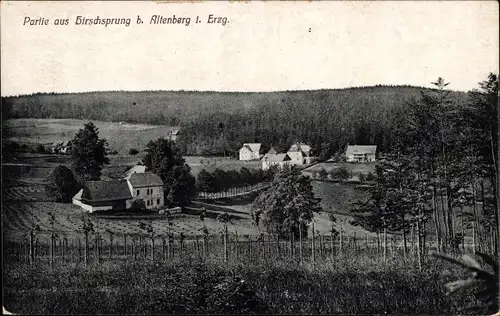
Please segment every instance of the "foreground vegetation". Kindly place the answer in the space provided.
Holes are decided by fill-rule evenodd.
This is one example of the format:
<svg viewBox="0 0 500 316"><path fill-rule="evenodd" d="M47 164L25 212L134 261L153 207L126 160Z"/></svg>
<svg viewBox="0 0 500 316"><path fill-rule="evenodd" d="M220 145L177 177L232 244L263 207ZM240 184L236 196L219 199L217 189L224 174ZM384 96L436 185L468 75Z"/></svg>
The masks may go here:
<svg viewBox="0 0 500 316"><path fill-rule="evenodd" d="M235 262L222 265L215 262L194 260L180 260L172 262L109 263L85 268L78 266L40 266L32 267L22 264L6 264L4 274L4 304L6 309L13 313L62 314L151 314L194 313L198 314L217 313L282 313L327 314L455 314L462 308L475 305L474 292L458 293L452 297L446 295L445 283L463 277L464 273L447 263L431 258L424 274L400 259L392 259L385 265L380 260L359 256L348 258L339 258L314 267L308 263L302 266L291 265L283 261L270 263ZM475 313L484 314L484 310L474 309Z"/></svg>

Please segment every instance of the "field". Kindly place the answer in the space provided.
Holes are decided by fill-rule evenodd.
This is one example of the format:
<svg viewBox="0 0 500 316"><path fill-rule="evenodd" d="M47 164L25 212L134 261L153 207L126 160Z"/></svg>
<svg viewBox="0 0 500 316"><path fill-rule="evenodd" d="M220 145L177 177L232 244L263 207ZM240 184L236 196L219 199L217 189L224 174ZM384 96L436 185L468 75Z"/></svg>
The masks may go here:
<svg viewBox="0 0 500 316"><path fill-rule="evenodd" d="M37 144L52 145L55 141L72 139L79 129L83 128L83 125L89 121L85 120L69 119L11 119L3 122L7 137L3 136L7 140L33 147ZM154 140L160 137L165 137L170 130L176 129L176 127L139 124L132 124L117 122L110 122L92 121L99 129L99 136L108 140L111 150L115 150L122 154L127 154L130 148L135 148L139 150L144 149L150 140Z"/></svg>
<svg viewBox="0 0 500 316"><path fill-rule="evenodd" d="M204 169L212 173L215 169L219 168L226 171L229 170L238 170L244 167L251 169L261 169L261 162L257 160L258 161L241 161L233 158L211 157L189 156L185 157L187 163L189 164L191 168L192 174L196 177L199 172Z"/></svg>
<svg viewBox="0 0 500 316"><path fill-rule="evenodd" d="M365 190L357 188L353 185L319 181L312 181L313 190L316 197L321 198L321 204L324 210L332 213L350 215L351 213L352 203L357 200L366 198L368 194Z"/></svg>
<svg viewBox="0 0 500 316"><path fill-rule="evenodd" d="M375 163L344 163L326 162L322 162L305 169L302 173L312 176L313 172L318 172L324 168L328 173L333 170L343 167L347 169L349 173L349 179L358 179L358 175L361 174L367 175L369 173L375 174Z"/></svg>
<svg viewBox="0 0 500 316"><path fill-rule="evenodd" d="M464 273L449 264L432 258L426 262L425 273L420 272L410 260L392 259L385 264L379 260L364 256L340 257L313 265L308 263L300 266L284 261L266 262L257 252L254 260L242 260L226 263L189 257L164 262L160 259L151 262L131 260L127 262L107 261L99 265L89 265L86 269L82 265L68 264L57 264L52 268L45 265L11 264L4 266L4 306L8 311L20 314L242 314L316 314L337 315L354 314L445 315L458 314L460 308L473 306L475 300L472 292L459 292L452 296L446 294L445 283L466 277ZM487 314L484 309L478 309L473 314Z"/></svg>

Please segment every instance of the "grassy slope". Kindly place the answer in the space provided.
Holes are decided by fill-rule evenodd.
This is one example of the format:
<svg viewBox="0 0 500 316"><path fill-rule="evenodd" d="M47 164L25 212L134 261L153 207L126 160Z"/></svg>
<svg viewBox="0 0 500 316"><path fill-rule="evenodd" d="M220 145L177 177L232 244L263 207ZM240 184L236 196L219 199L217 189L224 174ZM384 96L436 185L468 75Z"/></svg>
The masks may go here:
<svg viewBox="0 0 500 316"><path fill-rule="evenodd" d="M204 263L193 258L172 262L106 263L85 269L81 267L59 266L55 270L45 266L30 267L24 264L7 263L4 273L4 307L11 312L25 314L173 314L184 313L193 314L250 313L273 314L396 314L407 315L422 314L441 315L458 313L458 308L470 306L474 301L469 292L446 295L443 284L463 277L463 273L433 258L422 274L411 262L404 262L399 258L391 258L385 266L382 261L359 256L328 261L313 267L307 264L301 267L280 262L265 264L262 257L247 261L224 263L220 261ZM247 297L258 299L251 305L244 305L245 301L232 300L234 291L239 282L233 275L244 280L248 290ZM477 314L486 314L484 310L476 310ZM243 305L250 309L243 310Z"/></svg>
<svg viewBox="0 0 500 316"><path fill-rule="evenodd" d="M43 144L48 145L60 140L71 140L78 131L89 120L65 119L15 119L11 120L6 120L4 128L8 129L8 140L16 141L21 144ZM123 124L112 122L92 121L99 129L99 136L108 140L111 149L117 151L122 154L127 154L130 148L135 148L139 150L144 149L149 141L161 137L165 137L168 132L177 127L136 124Z"/></svg>

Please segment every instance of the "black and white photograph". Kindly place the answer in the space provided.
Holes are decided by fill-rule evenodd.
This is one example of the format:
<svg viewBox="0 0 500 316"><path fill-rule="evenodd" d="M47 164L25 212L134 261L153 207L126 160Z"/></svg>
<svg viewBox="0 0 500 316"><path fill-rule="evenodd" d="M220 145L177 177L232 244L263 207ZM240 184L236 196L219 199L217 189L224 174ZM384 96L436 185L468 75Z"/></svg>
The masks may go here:
<svg viewBox="0 0 500 316"><path fill-rule="evenodd" d="M2 298L3 314L82 315L258 314L337 315L499 315L499 166L498 162L499 56L499 2L491 1L14 1L1 1L1 142Z"/></svg>

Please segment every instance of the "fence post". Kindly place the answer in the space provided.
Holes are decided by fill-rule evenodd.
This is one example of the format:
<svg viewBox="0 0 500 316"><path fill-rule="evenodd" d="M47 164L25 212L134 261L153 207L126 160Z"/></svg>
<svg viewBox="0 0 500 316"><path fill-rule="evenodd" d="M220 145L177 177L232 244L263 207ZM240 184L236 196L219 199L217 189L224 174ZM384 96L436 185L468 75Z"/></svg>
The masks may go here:
<svg viewBox="0 0 500 316"><path fill-rule="evenodd" d="M238 260L239 254L239 239L237 229L235 232L235 256L236 260Z"/></svg>
<svg viewBox="0 0 500 316"><path fill-rule="evenodd" d="M113 248L114 234L112 234L110 233L109 239L110 237L109 250L109 259L112 260L113 252Z"/></svg>
<svg viewBox="0 0 500 316"><path fill-rule="evenodd" d="M99 264L100 262L100 238L99 234L96 234L95 239L95 244L96 260Z"/></svg>
<svg viewBox="0 0 500 316"><path fill-rule="evenodd" d="M369 242L367 233L365 233L365 248L367 253L369 253Z"/></svg>
<svg viewBox="0 0 500 316"><path fill-rule="evenodd" d="M162 237L162 251L163 261L167 261L166 246L166 242L165 237Z"/></svg>
<svg viewBox="0 0 500 316"><path fill-rule="evenodd" d="M420 221L421 220L417 219L417 253L419 269L421 272L422 267L421 248L421 234L420 225Z"/></svg>
<svg viewBox="0 0 500 316"><path fill-rule="evenodd" d="M33 228L30 232L29 237L29 258L30 264L33 264L34 262L34 232Z"/></svg>
<svg viewBox="0 0 500 316"><path fill-rule="evenodd" d="M356 232L354 232L353 241L353 246L354 254L358 253L357 252L357 239Z"/></svg>
<svg viewBox="0 0 500 316"><path fill-rule="evenodd" d="M123 252L125 260L127 259L127 236L125 233L123 237L124 241L124 250Z"/></svg>
<svg viewBox="0 0 500 316"><path fill-rule="evenodd" d="M472 247L473 253L475 256L476 252L476 245L475 234L476 236L475 231L475 222L473 219L472 224Z"/></svg>
<svg viewBox="0 0 500 316"><path fill-rule="evenodd" d="M154 262L154 258L155 246L155 240L153 236L151 238L151 261Z"/></svg>
<svg viewBox="0 0 500 316"><path fill-rule="evenodd" d="M136 236L132 236L132 250L131 248L133 260L135 261L137 256L136 255L135 245L136 243Z"/></svg>
<svg viewBox="0 0 500 316"><path fill-rule="evenodd" d="M39 247L39 240L37 237L35 241L34 252L34 259L36 263L37 260L37 256L38 258L40 250Z"/></svg>
<svg viewBox="0 0 500 316"><path fill-rule="evenodd" d="M224 223L224 233L223 238L224 256L224 262L227 262L228 260L228 253L227 242L227 238L228 232L227 225L228 224Z"/></svg>
<svg viewBox="0 0 500 316"><path fill-rule="evenodd" d="M315 248L315 239L314 220L312 223L312 261L314 264L316 259Z"/></svg>
<svg viewBox="0 0 500 316"><path fill-rule="evenodd" d="M383 254L384 264L386 264L387 254L387 227L384 226L384 230L383 243Z"/></svg>
<svg viewBox="0 0 500 316"><path fill-rule="evenodd" d="M342 225L340 230L339 237L339 255L342 255L343 249L343 225Z"/></svg>
<svg viewBox="0 0 500 316"><path fill-rule="evenodd" d="M66 241L67 241L66 237L63 237L60 242L60 245L62 242L61 251L62 255L61 262L65 263L66 247Z"/></svg>
<svg viewBox="0 0 500 316"><path fill-rule="evenodd" d="M50 252L50 265L53 266L54 260L54 254L55 240L55 236L53 232L51 235Z"/></svg>
<svg viewBox="0 0 500 316"><path fill-rule="evenodd" d="M334 259L334 235L332 231L331 234L330 242L331 258L333 262Z"/></svg>
<svg viewBox="0 0 500 316"><path fill-rule="evenodd" d="M411 227L411 255L413 261L414 259L415 252L415 248L414 231L414 225L412 222ZM440 249L440 245L439 244L437 245L438 249Z"/></svg>
<svg viewBox="0 0 500 316"><path fill-rule="evenodd" d="M303 223L299 222L299 259L301 264L303 261L303 229L302 224Z"/></svg>

